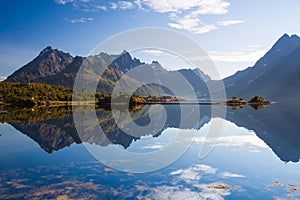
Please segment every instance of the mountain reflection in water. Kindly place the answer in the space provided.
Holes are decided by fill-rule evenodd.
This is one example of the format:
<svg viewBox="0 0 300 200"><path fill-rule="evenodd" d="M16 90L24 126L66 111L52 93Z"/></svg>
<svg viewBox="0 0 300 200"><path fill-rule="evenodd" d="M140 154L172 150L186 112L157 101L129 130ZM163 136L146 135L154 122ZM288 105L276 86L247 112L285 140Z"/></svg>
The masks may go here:
<svg viewBox="0 0 300 200"><path fill-rule="evenodd" d="M200 129L211 120L211 106L200 106L200 114L198 123L185 124L183 128L180 123L181 117L181 112L180 105L166 105L164 108L167 114L167 118L163 128L156 133L138 133L133 136L125 133L116 123L112 113L109 109L96 109L96 113L100 127L102 128L104 134L90 134L78 135L73 119L72 111L72 107L47 107L17 110L11 109L4 115L0 115L0 121L11 124L13 127L29 137L39 144L42 149L49 153L62 149L74 143L80 143L85 142L102 146L106 146L110 144L117 144L123 146L125 149L129 147L133 141L139 140L143 136L159 137L165 129L170 127L175 128ZM283 162L299 162L300 156L300 142L298 132L300 128L299 106L291 106L287 104L279 104L281 103L268 106L260 110L253 110L250 106L235 110L221 105L214 105L221 109L226 109L226 115L225 120L232 122L238 126L246 128L248 130L253 130L258 137L264 141ZM141 126L145 126L150 122L149 113L150 105L133 107L129 110L120 108L120 112L126 113L130 112L131 117L135 123ZM188 117L196 111L191 108L190 113L184 113L184 117ZM89 124L90 129L96 128L97 124ZM74 113L78 112L74 107ZM90 107L92 113L94 108Z"/></svg>

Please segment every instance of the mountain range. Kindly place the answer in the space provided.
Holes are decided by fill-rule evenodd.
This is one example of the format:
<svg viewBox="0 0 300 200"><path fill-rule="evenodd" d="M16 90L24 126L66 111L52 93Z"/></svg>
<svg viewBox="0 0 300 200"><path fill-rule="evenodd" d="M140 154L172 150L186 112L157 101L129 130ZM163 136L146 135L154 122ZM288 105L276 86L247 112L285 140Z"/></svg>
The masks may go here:
<svg viewBox="0 0 300 200"><path fill-rule="evenodd" d="M183 69L176 71L168 71L163 68L160 63L153 61L152 63L148 64L142 62L138 59L134 58L126 51L124 51L118 55L110 55L106 53L101 53L98 55L86 57L75 56L75 58L68 53L60 51L49 46L40 52L38 56L8 77L5 81L10 82L36 82L63 86L72 88L79 68L85 63L88 63L88 67L84 73L86 77L87 82L93 81L98 83L97 91L104 93L112 93L116 83L122 77L126 77L125 87L132 88L135 86L136 82L133 78L126 76L126 72L127 72L134 68L142 67L150 69L153 71L158 71L171 78L174 73L179 73L183 75L199 95L207 93L205 81L210 80L209 76L205 74L199 69ZM138 89L137 94L142 95L156 95L170 94L171 92L166 88L160 85L154 84L150 84ZM100 70L106 68L101 77L99 77ZM201 89L205 87L205 91Z"/></svg>
<svg viewBox="0 0 300 200"><path fill-rule="evenodd" d="M297 103L300 96L299 88L300 84L300 38L296 35L291 36L284 34L263 57L256 62L254 66L248 68L222 80L213 80L199 69L183 69L175 71L167 71L156 61L149 64L143 63L138 59L132 58L130 54L125 51L118 55L110 55L106 53L87 57L73 56L67 53L48 47L42 50L38 56L30 62L22 67L7 78L6 81L13 82L36 82L73 87L74 81L77 73L83 62L93 63L86 73L87 79L91 79L98 83L98 91L105 93L111 93L117 81L129 71L140 66L151 68L162 71L166 76L170 76L175 72L183 75L193 88L198 98L209 98L210 94L207 88L206 83L213 85L219 85L220 81L223 81L226 91L227 97L236 96L248 99L255 95L260 95L272 101L287 101ZM166 88L156 85L146 85L137 92L141 95L154 95L171 94ZM126 87L133 87L136 81L127 76ZM108 66L100 79L97 75L97 68L103 68ZM218 87L213 89L218 92Z"/></svg>

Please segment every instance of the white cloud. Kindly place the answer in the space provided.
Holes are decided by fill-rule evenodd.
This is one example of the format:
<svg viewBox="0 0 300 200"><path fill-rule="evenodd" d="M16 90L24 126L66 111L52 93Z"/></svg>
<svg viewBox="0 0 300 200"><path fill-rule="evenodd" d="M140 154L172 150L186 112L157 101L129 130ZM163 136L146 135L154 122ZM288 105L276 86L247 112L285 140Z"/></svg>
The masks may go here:
<svg viewBox="0 0 300 200"><path fill-rule="evenodd" d="M203 23L199 16L204 15L210 14L217 15L224 14L228 12L229 3L223 0L191 0L187 1L177 0L136 0L135 2L137 6L141 9L146 7L156 12L163 13L167 13L171 21L167 24L172 28L189 31L195 34L201 34L209 32L213 30L217 29L217 26L213 24L207 24Z"/></svg>
<svg viewBox="0 0 300 200"><path fill-rule="evenodd" d="M86 12L96 12L101 10L106 11L107 11L107 6L103 5L100 5L96 2L98 1L88 0L55 0L56 3L62 5L70 4L72 5L74 9L78 9L83 11Z"/></svg>
<svg viewBox="0 0 300 200"><path fill-rule="evenodd" d="M127 9L133 9L134 8L134 4L132 2L126 1L119 1L119 5L120 9L124 10Z"/></svg>
<svg viewBox="0 0 300 200"><path fill-rule="evenodd" d="M147 50L142 50L142 52L147 54L154 55L160 55L166 53L160 50L152 49L145 49Z"/></svg>
<svg viewBox="0 0 300 200"><path fill-rule="evenodd" d="M102 10L107 11L107 7L105 6L97 6L98 9Z"/></svg>
<svg viewBox="0 0 300 200"><path fill-rule="evenodd" d="M203 199L224 199L224 197L230 195L232 191L239 189L239 186L235 186L233 187L227 184L220 182L214 182L206 184L202 184L200 180L204 175L212 174L216 174L217 169L207 165L201 164L196 164L186 169L181 169L174 171L170 173L175 184L177 185L175 191L168 191L164 190L165 193L169 195L172 194L177 194L175 193L180 187L182 191L188 192L184 195L189 195L194 194L194 191L188 191L184 189L183 185L188 184L188 188L197 188L201 190L199 191L197 190L198 195ZM228 172L223 172L217 175L222 178L241 178L245 177L245 176ZM185 182L185 184L180 184L181 180ZM184 199L183 197L178 199ZM171 197L176 197L174 196L168 196ZM190 196L193 197L195 196Z"/></svg>
<svg viewBox="0 0 300 200"><path fill-rule="evenodd" d="M110 8L114 10L118 9L118 5L116 3L112 2L111 5L111 7Z"/></svg>
<svg viewBox="0 0 300 200"><path fill-rule="evenodd" d="M191 191L191 189L187 188L182 188L178 186L169 186L163 185L165 186L160 186L154 189L154 191L150 196L149 194L149 199L162 200L167 200L171 199L178 200L183 199L198 200L202 200L204 199L200 196L198 192ZM143 197L142 199L144 199Z"/></svg>
<svg viewBox="0 0 300 200"><path fill-rule="evenodd" d="M158 149L163 148L163 145L157 145L159 144L155 145L148 145L141 148L145 149Z"/></svg>
<svg viewBox="0 0 300 200"><path fill-rule="evenodd" d="M204 0L200 2L202 3L201 4L200 9L198 9L192 13L195 15L199 15L208 14L219 15L228 13L228 9L230 5L231 4L223 0Z"/></svg>
<svg viewBox="0 0 300 200"><path fill-rule="evenodd" d="M174 171L170 172L170 175L177 175L182 173L183 171L183 169L181 169Z"/></svg>
<svg viewBox="0 0 300 200"><path fill-rule="evenodd" d="M191 15L186 15L182 17L178 17L178 15L168 15L176 22L167 24L172 28L186 30L196 34L200 34L209 32L217 28L216 26L212 24L210 25L204 24L197 16Z"/></svg>
<svg viewBox="0 0 300 200"><path fill-rule="evenodd" d="M226 20L218 22L218 25L221 26L228 26L238 24L243 23L246 21L244 20Z"/></svg>
<svg viewBox="0 0 300 200"><path fill-rule="evenodd" d="M217 170L217 169L214 168L210 166L202 164L197 164L195 165L194 165L196 170L199 171L201 171L205 173L206 174L215 174Z"/></svg>
<svg viewBox="0 0 300 200"><path fill-rule="evenodd" d="M207 33L213 30L217 29L217 28L216 26L212 24L210 25L205 24L202 26L197 28L194 32L194 33L199 34Z"/></svg>
<svg viewBox="0 0 300 200"><path fill-rule="evenodd" d="M74 2L74 0L55 0L56 3L62 5L63 5Z"/></svg>
<svg viewBox="0 0 300 200"><path fill-rule="evenodd" d="M222 200L225 196L229 196L231 193L231 191L242 191L241 187L237 185L233 186L220 182L221 181L206 183L201 183L207 181L201 181L202 176L210 174L216 174L217 169L207 165L201 164L195 164L185 169L180 169L170 172L172 184L172 186L168 185L164 185L158 186L154 188L149 188L147 185L146 188L149 192L146 196L139 196L139 199L211 199ZM217 175L217 177L228 178L241 178L245 176L241 175L228 172L223 172Z"/></svg>
<svg viewBox="0 0 300 200"><path fill-rule="evenodd" d="M267 51L266 49L257 50L253 49L250 50L252 51L242 51L226 52L222 52L210 51L209 54L210 58L214 61L233 62L231 63L238 62L254 62L256 61L264 55Z"/></svg>
<svg viewBox="0 0 300 200"><path fill-rule="evenodd" d="M91 0L56 0L54 1L58 4L64 5L69 3L73 3L71 4L76 5L82 3L80 4L85 4L91 2Z"/></svg>
<svg viewBox="0 0 300 200"><path fill-rule="evenodd" d="M133 9L135 7L133 3L128 1L118 1L117 3L113 2L111 4L111 9L115 10L118 9L122 10Z"/></svg>
<svg viewBox="0 0 300 200"><path fill-rule="evenodd" d="M180 13L184 11L189 11L193 12L194 15L205 14L224 14L228 12L228 8L231 4L223 0L184 0L186 1L180 0L139 0L135 2L140 6L145 6L151 9L156 12L164 13L173 12Z"/></svg>
<svg viewBox="0 0 300 200"><path fill-rule="evenodd" d="M217 169L214 168L210 166L201 164L196 164L186 169L181 169L174 171L170 172L170 175L177 176L177 180L184 181L188 183L191 183L195 181L199 181L202 175L209 174L215 174L217 170Z"/></svg>
<svg viewBox="0 0 300 200"><path fill-rule="evenodd" d="M65 20L70 22L71 23L85 23L95 20L92 18L65 18Z"/></svg>
<svg viewBox="0 0 300 200"><path fill-rule="evenodd" d="M106 11L107 9L116 10L125 10L132 9L136 8L141 11L151 11L159 13L164 13L168 15L170 21L166 24L171 28L188 31L194 34L202 34L207 33L216 29L221 26L227 26L235 24L243 23L245 20L224 20L222 21L209 23L203 22L202 15L222 15L228 13L230 4L227 0L142 0L120 1L113 1L109 3L106 6L102 5L96 5L95 1L85 0L54 0L59 4L66 5L64 4L71 3L74 8L82 10L88 12L93 12L97 11L102 10Z"/></svg>
<svg viewBox="0 0 300 200"><path fill-rule="evenodd" d="M244 175L236 174L228 172L225 172L220 174L221 178L245 178L245 176Z"/></svg>
<svg viewBox="0 0 300 200"><path fill-rule="evenodd" d="M143 0L134 0L134 2L137 6L139 10L146 10L143 8L142 1Z"/></svg>
<svg viewBox="0 0 300 200"><path fill-rule="evenodd" d="M194 141L198 143L203 143L205 142L210 143L214 143L217 139L218 143L215 145L219 146L228 147L236 147L249 146L261 148L266 148L268 147L267 144L256 136L254 135L243 135L245 136L239 135L233 135L229 136L224 136L216 138L212 138L200 137L194 138Z"/></svg>

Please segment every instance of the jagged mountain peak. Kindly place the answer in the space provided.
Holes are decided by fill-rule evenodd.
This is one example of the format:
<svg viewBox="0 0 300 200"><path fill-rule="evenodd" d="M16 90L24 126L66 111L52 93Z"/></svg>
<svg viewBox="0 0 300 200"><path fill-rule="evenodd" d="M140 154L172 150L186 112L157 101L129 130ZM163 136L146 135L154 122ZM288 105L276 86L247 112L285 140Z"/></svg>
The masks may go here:
<svg viewBox="0 0 300 200"><path fill-rule="evenodd" d="M111 92L114 83L124 74L136 67L143 66L156 72L163 73L167 76L172 74L172 71L168 71L157 61L152 61L152 63L145 63L136 58L134 58L125 50L120 54L114 54L112 55L104 52L86 57L81 57L79 56L73 57L69 54L49 46L48 46L40 52L36 58L12 74L6 81L17 82L38 82L64 86L69 87L73 87L74 82L77 72L84 61L88 62L92 66L86 71L93 80L98 81L96 73L99 67L108 67L102 78L102 82L99 91L107 93ZM203 84L202 83L206 80L210 80L210 78L201 71L197 70L179 70L176 72L182 73L192 85L196 85L195 89L199 94L204 92L207 90L202 88Z"/></svg>
<svg viewBox="0 0 300 200"><path fill-rule="evenodd" d="M287 99L291 102L296 100L299 96L298 88L299 88L300 52L300 38L296 35L289 36L288 34L284 34L260 60L255 65L237 73L225 79L224 80L227 95L232 96L240 96L244 98L249 98L255 94L261 95L273 101L286 101Z"/></svg>
<svg viewBox="0 0 300 200"><path fill-rule="evenodd" d="M298 35L293 35L289 36L289 35L285 33L282 37L280 37L277 41L272 47L270 50L266 55L271 54L273 55L274 54L286 55L290 53L294 50L300 46L300 37L296 36Z"/></svg>
<svg viewBox="0 0 300 200"><path fill-rule="evenodd" d="M211 78L200 69L198 68L194 68L196 69L182 69L178 70L178 72L188 74L193 74L199 77L201 80L206 82L211 80Z"/></svg>
<svg viewBox="0 0 300 200"><path fill-rule="evenodd" d="M51 46L48 46L42 50L39 54L39 56L42 56L52 54L56 54L58 56L67 55L68 57L72 57L70 53L66 52L68 53L58 50L59 49L55 49Z"/></svg>
<svg viewBox="0 0 300 200"><path fill-rule="evenodd" d="M73 57L68 53L54 49L50 46L48 46L39 53L36 58L35 58L31 61L16 71L10 76L7 79L7 81L16 82L35 82L39 79L45 77L54 75L66 68L69 64L73 62Z"/></svg>
<svg viewBox="0 0 300 200"><path fill-rule="evenodd" d="M259 68L260 72L258 73L264 73L264 71L268 69L270 65L271 66L275 64L285 57L290 54L297 49L300 48L300 39L297 35L293 35L289 36L286 32L284 35L280 37L266 54L255 63L254 67L255 67ZM251 69L250 67L249 71L253 71L252 67Z"/></svg>
<svg viewBox="0 0 300 200"><path fill-rule="evenodd" d="M47 47L43 49L40 53L40 55L46 54L50 52L53 52L54 50L51 46L47 46Z"/></svg>

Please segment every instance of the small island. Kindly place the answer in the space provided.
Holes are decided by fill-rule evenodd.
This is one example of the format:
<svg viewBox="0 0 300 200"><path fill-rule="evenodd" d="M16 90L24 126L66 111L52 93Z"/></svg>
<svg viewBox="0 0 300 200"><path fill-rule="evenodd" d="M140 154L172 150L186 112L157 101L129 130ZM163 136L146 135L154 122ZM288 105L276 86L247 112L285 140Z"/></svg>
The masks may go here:
<svg viewBox="0 0 300 200"><path fill-rule="evenodd" d="M249 105L255 110L259 110L263 108L264 108L265 105L267 105L271 104L271 102L266 100L265 99L264 97L255 95L249 101L245 101L243 98L239 98L235 96L234 96L230 99L224 102L221 103L224 104L224 105L232 107L232 109L235 109L242 108L247 105Z"/></svg>

